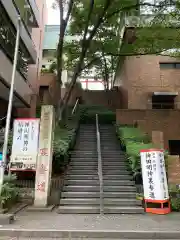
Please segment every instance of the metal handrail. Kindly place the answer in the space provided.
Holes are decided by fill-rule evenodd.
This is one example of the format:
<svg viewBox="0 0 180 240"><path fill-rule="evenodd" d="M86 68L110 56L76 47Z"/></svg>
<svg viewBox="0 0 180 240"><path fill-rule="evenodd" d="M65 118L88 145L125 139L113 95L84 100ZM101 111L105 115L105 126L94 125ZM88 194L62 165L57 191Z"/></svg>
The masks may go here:
<svg viewBox="0 0 180 240"><path fill-rule="evenodd" d="M0 121L4 120L6 117L5 115L4 117L0 119Z"/></svg>
<svg viewBox="0 0 180 240"><path fill-rule="evenodd" d="M98 161L98 175L99 179L100 195L100 214L103 214L104 212L103 196L103 181L102 166L101 148L100 137L99 127L98 118L98 114L96 114L96 129L97 141L97 145Z"/></svg>
<svg viewBox="0 0 180 240"><path fill-rule="evenodd" d="M79 98L77 99L72 111L72 116L75 112L79 102Z"/></svg>

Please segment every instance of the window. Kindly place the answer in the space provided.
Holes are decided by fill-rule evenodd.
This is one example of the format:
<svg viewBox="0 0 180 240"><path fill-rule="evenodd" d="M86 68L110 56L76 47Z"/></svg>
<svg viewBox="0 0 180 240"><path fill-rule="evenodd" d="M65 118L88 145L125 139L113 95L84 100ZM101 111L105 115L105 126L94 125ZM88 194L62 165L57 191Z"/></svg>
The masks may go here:
<svg viewBox="0 0 180 240"><path fill-rule="evenodd" d="M160 69L180 69L180 63L172 63L169 62L165 63L159 63Z"/></svg>
<svg viewBox="0 0 180 240"><path fill-rule="evenodd" d="M180 155L180 140L169 140L169 151L170 155Z"/></svg>
<svg viewBox="0 0 180 240"><path fill-rule="evenodd" d="M174 101L174 96L169 96L156 95L152 96L152 109L173 109L175 108L174 104L175 106Z"/></svg>

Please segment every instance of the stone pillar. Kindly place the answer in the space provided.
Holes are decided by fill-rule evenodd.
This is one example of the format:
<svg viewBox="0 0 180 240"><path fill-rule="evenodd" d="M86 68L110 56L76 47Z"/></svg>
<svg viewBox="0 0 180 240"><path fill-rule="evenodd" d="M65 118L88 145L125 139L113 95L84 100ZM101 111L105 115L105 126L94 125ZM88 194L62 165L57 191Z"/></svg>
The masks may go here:
<svg viewBox="0 0 180 240"><path fill-rule="evenodd" d="M164 148L164 139L163 132L159 131L152 131L152 143L158 148Z"/></svg>
<svg viewBox="0 0 180 240"><path fill-rule="evenodd" d="M180 159L178 155L169 155L167 160L168 180L168 184L176 185L176 184L180 185Z"/></svg>
<svg viewBox="0 0 180 240"><path fill-rule="evenodd" d="M41 115L40 129L39 144L39 149L37 161L36 175L35 188L35 197L34 206L37 207L46 207L48 204L48 200L50 193L51 176L52 168L53 145L54 125L55 127L54 120L54 110L53 106L49 105L44 105L46 106L42 106Z"/></svg>

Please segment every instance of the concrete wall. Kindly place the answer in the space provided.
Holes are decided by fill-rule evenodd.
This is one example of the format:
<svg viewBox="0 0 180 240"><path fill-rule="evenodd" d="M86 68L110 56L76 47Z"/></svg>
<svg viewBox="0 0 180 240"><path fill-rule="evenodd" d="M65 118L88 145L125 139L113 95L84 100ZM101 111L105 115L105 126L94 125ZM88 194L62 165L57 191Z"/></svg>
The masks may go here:
<svg viewBox="0 0 180 240"><path fill-rule="evenodd" d="M42 62L42 51L43 45L44 31L44 27L47 21L47 16L46 1L44 0L36 0L36 4L37 4L39 10L40 20L40 27L38 28L33 28L32 31L32 39L36 49L37 53L37 56L36 63L37 64L29 65L28 74L28 83L30 84L32 91L33 89L33 93L31 96L31 100L30 105L31 105L30 109L18 109L18 112L21 117L35 117L36 113L37 95L38 97L39 90L39 86L40 74Z"/></svg>

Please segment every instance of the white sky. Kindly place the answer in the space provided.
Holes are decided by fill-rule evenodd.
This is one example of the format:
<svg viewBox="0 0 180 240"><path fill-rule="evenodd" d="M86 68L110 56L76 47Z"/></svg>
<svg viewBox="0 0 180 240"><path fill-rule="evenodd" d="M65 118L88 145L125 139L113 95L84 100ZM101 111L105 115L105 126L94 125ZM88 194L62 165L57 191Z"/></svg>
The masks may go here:
<svg viewBox="0 0 180 240"><path fill-rule="evenodd" d="M55 24L59 24L59 11L57 10L52 9L52 5L54 0L46 0L48 12L48 22L47 24L51 25Z"/></svg>

